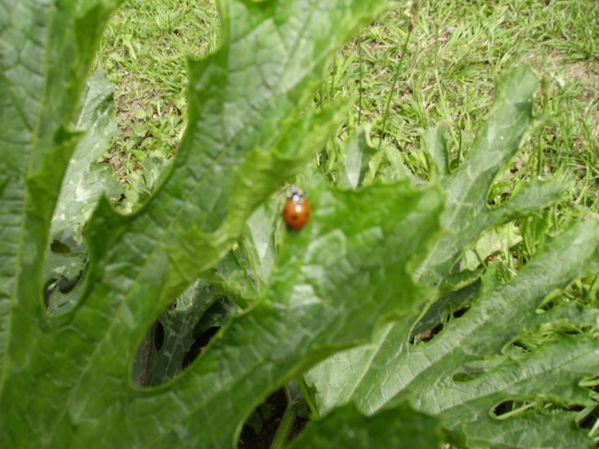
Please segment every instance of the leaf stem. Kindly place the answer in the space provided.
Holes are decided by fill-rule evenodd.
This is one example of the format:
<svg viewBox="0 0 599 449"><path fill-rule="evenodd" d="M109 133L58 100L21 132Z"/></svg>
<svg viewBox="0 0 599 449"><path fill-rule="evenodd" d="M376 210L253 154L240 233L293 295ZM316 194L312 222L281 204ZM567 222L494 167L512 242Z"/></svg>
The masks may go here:
<svg viewBox="0 0 599 449"><path fill-rule="evenodd" d="M278 426L270 447L270 449L283 449L286 445L288 439L294 424L296 416L296 404L289 404L284 413Z"/></svg>
<svg viewBox="0 0 599 449"><path fill-rule="evenodd" d="M320 417L320 414L314 398L309 388L306 384L305 380L303 376L299 376L296 380L302 394L304 400L310 411L311 419L316 419Z"/></svg>

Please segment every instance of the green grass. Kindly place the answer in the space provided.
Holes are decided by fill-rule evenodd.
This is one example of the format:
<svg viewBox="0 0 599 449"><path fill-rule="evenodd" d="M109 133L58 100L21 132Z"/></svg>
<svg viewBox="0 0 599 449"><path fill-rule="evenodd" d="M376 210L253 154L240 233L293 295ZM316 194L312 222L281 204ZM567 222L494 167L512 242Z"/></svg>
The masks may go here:
<svg viewBox="0 0 599 449"><path fill-rule="evenodd" d="M186 63L188 57L200 57L212 49L217 40L218 30L216 12L211 1L177 0L127 0L118 11L106 30L96 63L96 69L106 71L110 80L117 86L115 98L119 131L111 150L110 161L119 179L126 181L136 176L136 172L152 163L148 156L156 158L173 156L184 127L186 106L185 91L187 82Z"/></svg>
<svg viewBox="0 0 599 449"><path fill-rule="evenodd" d="M527 62L543 79L543 87L535 106L540 123L525 141L524 150L499 179L489 197L491 205L506 200L527 179L538 176L553 176L569 185L567 197L542 217L529 219L519 224L524 239L507 265L508 272L535 252L548 232L566 222L599 212L599 4L596 0L562 1L516 0L497 2L489 0L440 2L421 1L417 13L401 3L339 52L314 102L319 107L346 97L354 98L356 106L337 136L321 153L318 162L326 171L346 140L359 125L370 125L374 145L392 155L400 154L405 164L418 174L427 176L426 161L421 146L422 133L426 128L441 124L445 128L454 167L467 154L479 123L490 109L494 79L516 64ZM151 189L164 160L174 154L185 124L186 56L199 57L217 46L218 22L214 4L206 0L132 1L126 0L106 32L96 66L106 71L117 86L116 99L120 132L111 150L110 161L119 179L130 186L129 194ZM583 296L590 297L597 289L597 282L590 280L582 286ZM410 19L415 26L407 40ZM388 104L390 113L383 119ZM407 41L407 52L401 51Z"/></svg>
<svg viewBox="0 0 599 449"><path fill-rule="evenodd" d="M514 181L505 185L512 191L519 176L552 175L574 183L567 206L578 216L588 209L598 211L599 123L599 4L591 0L581 2L535 2L531 1L494 2L423 2L395 92L390 92L392 78L400 57L400 48L407 31L407 20L403 11L392 12L370 28L337 59L335 68L347 67L342 74L336 73L339 96L348 86L357 85L362 74L363 121L373 121L376 134L388 144L402 151L409 166L423 171L424 157L420 154L420 141L423 130L440 123L446 126L454 160L462 159L474 138L477 125L490 106L494 79L509 68L523 62L530 64L544 80L545 96L537 101L537 114L544 114L545 120L528 139L523 155L507 172ZM392 99L391 116L382 130L385 101L390 94ZM360 72L359 55L362 47L363 63ZM345 64L350 57L354 60L351 65Z"/></svg>

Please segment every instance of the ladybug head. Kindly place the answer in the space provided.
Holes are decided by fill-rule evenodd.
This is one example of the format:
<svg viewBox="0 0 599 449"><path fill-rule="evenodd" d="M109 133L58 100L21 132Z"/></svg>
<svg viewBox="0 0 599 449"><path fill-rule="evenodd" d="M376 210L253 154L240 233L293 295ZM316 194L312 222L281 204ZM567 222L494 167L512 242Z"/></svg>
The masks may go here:
<svg viewBox="0 0 599 449"><path fill-rule="evenodd" d="M298 201L304 196L304 192L296 186L295 185L291 185L289 189L289 193L287 197L288 198L294 201Z"/></svg>

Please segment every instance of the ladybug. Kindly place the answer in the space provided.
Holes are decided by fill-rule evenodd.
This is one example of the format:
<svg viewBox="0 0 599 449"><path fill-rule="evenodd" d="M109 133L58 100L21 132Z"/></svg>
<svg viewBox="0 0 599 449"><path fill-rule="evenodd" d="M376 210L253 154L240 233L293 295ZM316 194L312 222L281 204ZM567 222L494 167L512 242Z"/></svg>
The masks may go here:
<svg viewBox="0 0 599 449"><path fill-rule="evenodd" d="M307 223L309 219L311 211L309 202L305 197L303 192L297 187L292 185L289 193L286 199L283 210L283 218L287 226L291 229L298 230L304 227Z"/></svg>

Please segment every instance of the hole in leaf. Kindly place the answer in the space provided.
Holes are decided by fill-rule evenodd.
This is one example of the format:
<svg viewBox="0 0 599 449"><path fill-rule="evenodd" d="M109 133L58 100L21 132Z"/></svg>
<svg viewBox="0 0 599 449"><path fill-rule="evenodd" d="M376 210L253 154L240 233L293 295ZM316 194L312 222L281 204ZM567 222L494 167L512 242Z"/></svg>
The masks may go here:
<svg viewBox="0 0 599 449"><path fill-rule="evenodd" d="M132 362L132 372L131 382L137 386L144 387L152 387L161 385L177 377L204 349L212 338L225 323L229 319L239 310L235 304L219 294L212 288L200 283L194 283L172 303L165 307L164 311L147 331L140 345Z"/></svg>
<svg viewBox="0 0 599 449"><path fill-rule="evenodd" d="M237 449L258 449L269 448L276 433L279 425L287 407L287 400L284 389L279 389L272 394L261 404L255 409L244 424L238 444Z"/></svg>
<svg viewBox="0 0 599 449"><path fill-rule="evenodd" d="M165 334L163 324L158 320L155 326L154 333L154 344L156 351L160 351L164 343Z"/></svg>
<svg viewBox="0 0 599 449"><path fill-rule="evenodd" d="M514 408L515 402L510 400L511 401L505 401L498 404L493 408L492 413L495 417L500 417L512 411Z"/></svg>
<svg viewBox="0 0 599 449"><path fill-rule="evenodd" d="M466 314L469 309L469 307L462 307L453 312L452 315L454 318L458 318Z"/></svg>
<svg viewBox="0 0 599 449"><path fill-rule="evenodd" d="M71 248L69 246L57 239L54 239L51 244L50 247L51 251L55 253L65 254L71 252Z"/></svg>
<svg viewBox="0 0 599 449"><path fill-rule="evenodd" d="M506 400L494 406L491 411L491 416L497 419L506 419L518 414L520 414L533 407L537 404L533 402L527 402L515 400Z"/></svg>
<svg viewBox="0 0 599 449"><path fill-rule="evenodd" d="M218 331L221 327L211 327L197 337L184 357L182 363L182 369L184 369L200 355L203 349L207 346L209 342L212 338Z"/></svg>
<svg viewBox="0 0 599 449"><path fill-rule="evenodd" d="M580 420L579 425L581 428L590 430L595 424L599 418L599 406L596 406L585 416Z"/></svg>
<svg viewBox="0 0 599 449"><path fill-rule="evenodd" d="M458 289L450 291L442 296L434 302L424 315L413 328L411 334L411 342L418 341L419 335L434 328L439 323L443 323L452 317L457 318L466 313L470 306L470 304L479 294L482 282L479 277L473 282L469 283L463 287L446 285L445 288ZM452 283L462 284L470 279L472 272L461 272L453 276Z"/></svg>
<svg viewBox="0 0 599 449"><path fill-rule="evenodd" d="M59 291L64 294L68 293L74 289L75 287L79 282L83 273L84 272L80 271L77 277L73 279L69 279L65 278L60 279L57 286Z"/></svg>
<svg viewBox="0 0 599 449"><path fill-rule="evenodd" d="M516 340L510 345L515 349L519 351L519 352L526 353L530 352L530 348L524 343L520 341Z"/></svg>
<svg viewBox="0 0 599 449"><path fill-rule="evenodd" d="M54 309L54 311L64 305L58 300L53 304L52 299L53 293L59 292L64 295L70 293L80 282L84 272L81 270L75 278L71 279L65 277L57 278L51 278L45 283L43 291L44 301L45 306L47 310Z"/></svg>
<svg viewBox="0 0 599 449"><path fill-rule="evenodd" d="M444 327L444 323L440 323L430 329L426 330L422 332L417 336L410 339L410 344L425 343L430 342L437 335L441 332Z"/></svg>

